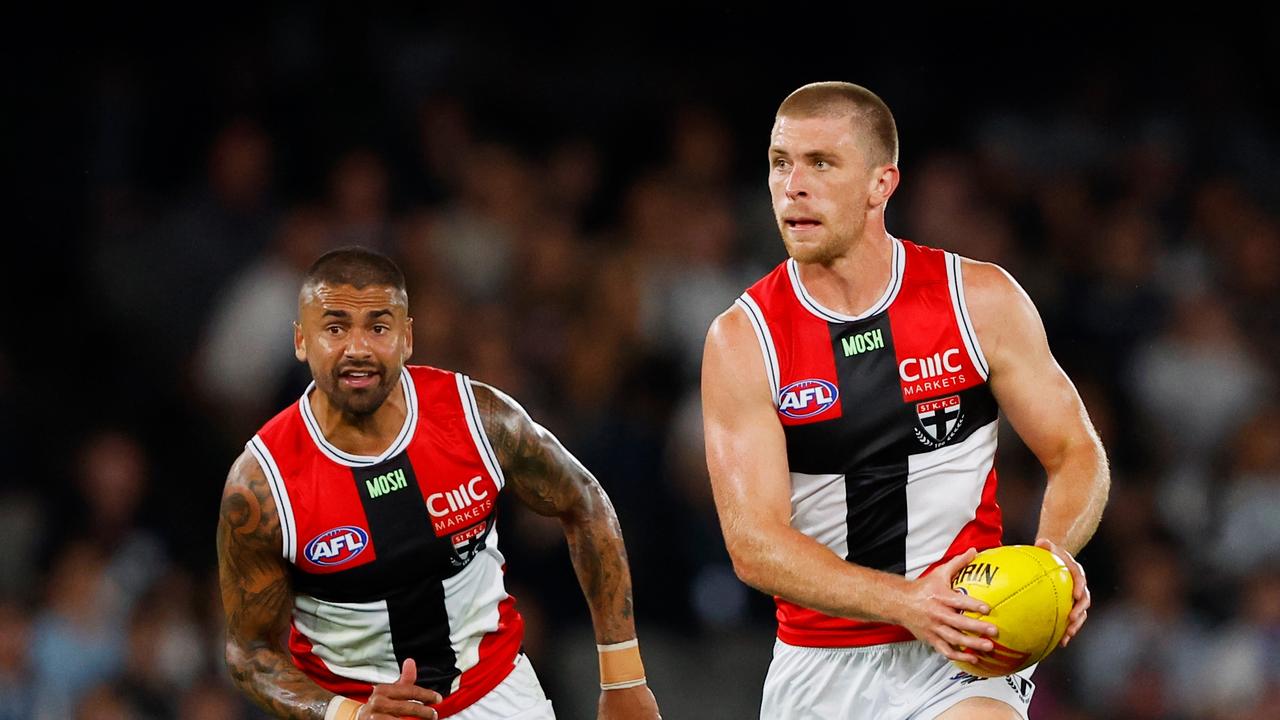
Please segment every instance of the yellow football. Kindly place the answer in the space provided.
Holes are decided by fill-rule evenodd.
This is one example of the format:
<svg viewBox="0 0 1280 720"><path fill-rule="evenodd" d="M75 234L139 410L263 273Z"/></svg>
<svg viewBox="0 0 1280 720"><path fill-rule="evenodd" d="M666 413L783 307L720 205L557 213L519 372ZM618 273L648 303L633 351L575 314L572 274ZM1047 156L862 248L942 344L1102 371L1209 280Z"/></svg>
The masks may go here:
<svg viewBox="0 0 1280 720"><path fill-rule="evenodd" d="M955 662L960 668L974 675L985 677L1008 675L1043 660L1057 647L1065 631L1072 606L1073 580L1067 567L1059 558L1043 548L1024 545L995 547L978 553L973 561L960 570L952 582L952 587L987 603L991 609L990 614L964 613L969 616L994 624L998 629L998 635L992 639L994 646L990 652L968 651L978 657L977 664Z"/></svg>

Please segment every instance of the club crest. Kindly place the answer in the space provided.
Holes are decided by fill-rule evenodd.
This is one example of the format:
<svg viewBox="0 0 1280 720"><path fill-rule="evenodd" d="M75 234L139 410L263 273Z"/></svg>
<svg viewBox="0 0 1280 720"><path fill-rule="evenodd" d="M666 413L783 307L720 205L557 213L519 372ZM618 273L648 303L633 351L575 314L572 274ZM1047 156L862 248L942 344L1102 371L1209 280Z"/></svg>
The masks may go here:
<svg viewBox="0 0 1280 720"><path fill-rule="evenodd" d="M916 437L922 444L935 448L943 446L953 437L963 424L963 415L961 407L961 399L958 394L916 403L917 425L914 429Z"/></svg>

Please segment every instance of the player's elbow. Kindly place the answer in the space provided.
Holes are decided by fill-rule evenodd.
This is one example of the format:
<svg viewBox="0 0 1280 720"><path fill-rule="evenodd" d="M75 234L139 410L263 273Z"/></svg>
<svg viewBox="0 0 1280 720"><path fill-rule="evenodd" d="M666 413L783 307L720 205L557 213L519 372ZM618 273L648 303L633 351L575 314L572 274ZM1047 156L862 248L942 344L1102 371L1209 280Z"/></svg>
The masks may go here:
<svg viewBox="0 0 1280 720"><path fill-rule="evenodd" d="M254 646L246 645L244 641L233 636L228 636L224 648L224 660L229 674L237 687L246 688L253 675L251 669L254 665L254 655L264 649L260 646Z"/></svg>
<svg viewBox="0 0 1280 720"><path fill-rule="evenodd" d="M729 554L735 574L744 584L762 591L767 591L765 586L770 575L767 569L765 560L761 555L759 545L738 534L726 536L726 548Z"/></svg>
<svg viewBox="0 0 1280 720"><path fill-rule="evenodd" d="M1095 485L1099 485L1104 491L1109 483L1109 466L1104 447L1096 433L1088 430L1083 430L1069 436L1062 438L1056 450L1046 458L1043 464L1050 480L1062 474L1081 475L1092 478Z"/></svg>
<svg viewBox="0 0 1280 720"><path fill-rule="evenodd" d="M758 590L762 589L760 584L762 575L758 570L758 565L749 559L736 556L731 556L733 559L733 568L736 576L745 584Z"/></svg>
<svg viewBox="0 0 1280 720"><path fill-rule="evenodd" d="M248 665L248 653L235 638L229 636L224 646L224 661L231 677L237 686L241 686L244 673L240 670Z"/></svg>

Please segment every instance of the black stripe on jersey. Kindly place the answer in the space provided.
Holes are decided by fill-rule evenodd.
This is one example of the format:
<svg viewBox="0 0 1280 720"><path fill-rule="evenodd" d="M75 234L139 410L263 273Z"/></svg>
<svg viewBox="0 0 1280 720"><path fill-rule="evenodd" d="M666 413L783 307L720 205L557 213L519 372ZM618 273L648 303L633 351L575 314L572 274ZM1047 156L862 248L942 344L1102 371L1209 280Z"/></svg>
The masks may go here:
<svg viewBox="0 0 1280 720"><path fill-rule="evenodd" d="M845 415L855 414L857 420L853 423L858 429L854 453L844 452L849 464L845 466L848 539L848 560L859 565L897 574L905 573L906 536L908 531L906 486L908 474L907 445L908 437L901 419L906 413L900 396L897 364L889 315L884 313L859 322L830 325L832 346L842 399L849 398L849 402L842 402ZM846 356L843 339L878 330L885 347Z"/></svg>
<svg viewBox="0 0 1280 720"><path fill-rule="evenodd" d="M414 582L405 580L419 575L422 568L441 567L449 561L439 556L451 550L448 541L437 539L412 466L404 453L373 467L352 468L352 472L363 503L373 545L378 554L377 564L387 563L386 571L405 585L386 595L391 636L397 659L400 663L411 657L417 661L419 684L448 696L453 679L459 675L456 665L456 656L450 642L450 625L440 578L430 576ZM370 482L381 476L402 470L408 486L377 496L371 496Z"/></svg>
<svg viewBox="0 0 1280 720"><path fill-rule="evenodd" d="M797 426L785 426L789 467L796 472L818 474L837 472L845 474L848 536L848 561L896 574L905 572L905 541L907 533L906 483L908 474L908 454L919 451L913 431L914 405L902 402L896 358L888 313L881 313L860 321L828 324L842 412L841 416L827 421ZM845 355L844 339L877 331L885 346Z"/></svg>
<svg viewBox="0 0 1280 720"><path fill-rule="evenodd" d="M376 561L334 574L307 574L290 565L294 590L330 602L375 602L383 599L387 603L391 637L397 659L415 658L418 668L418 684L448 696L453 679L459 674L449 636L450 625L441 581L461 570L454 563L455 554L449 538L436 538L414 469L404 452L375 466L351 468L370 530L370 541L377 555ZM405 486L371 497L371 480L402 470Z"/></svg>

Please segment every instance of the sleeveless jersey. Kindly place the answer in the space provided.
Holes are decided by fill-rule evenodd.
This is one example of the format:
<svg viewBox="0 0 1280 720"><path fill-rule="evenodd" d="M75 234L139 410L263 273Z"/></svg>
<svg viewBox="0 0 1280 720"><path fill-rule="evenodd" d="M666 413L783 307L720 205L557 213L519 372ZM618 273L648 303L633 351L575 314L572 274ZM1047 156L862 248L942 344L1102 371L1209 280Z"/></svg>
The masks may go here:
<svg viewBox="0 0 1280 720"><path fill-rule="evenodd" d="M747 290L737 301L754 327L785 438L791 484L791 525L850 562L914 579L972 546L980 550L1000 544L1002 519L994 498L998 408L986 382L988 370L965 306L959 256L892 238L892 276L885 293L871 309L856 318L821 307L804 289L794 260L787 260ZM831 617L776 597L779 639L791 645L822 647L862 646L914 638L901 626Z"/></svg>
<svg viewBox="0 0 1280 720"><path fill-rule="evenodd" d="M393 444L378 457L350 455L325 440L307 399L315 384L297 402L268 422L247 445L266 475L279 515L294 597L289 645L294 664L320 686L364 703L375 684L396 681L404 658L414 658L418 669L417 684L439 692L445 699L435 707L442 718L464 709L498 685L512 671L522 642L523 622L503 584L504 560L497 547L496 500L505 478L485 434L467 376L427 367L406 367L400 378L409 413Z"/></svg>

